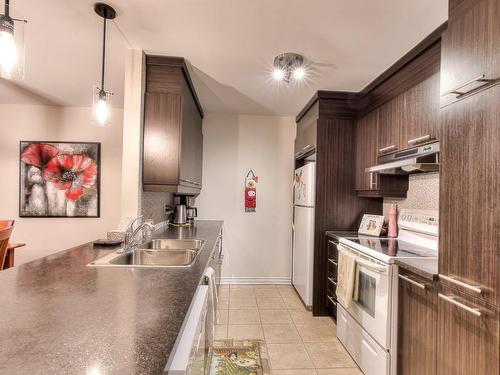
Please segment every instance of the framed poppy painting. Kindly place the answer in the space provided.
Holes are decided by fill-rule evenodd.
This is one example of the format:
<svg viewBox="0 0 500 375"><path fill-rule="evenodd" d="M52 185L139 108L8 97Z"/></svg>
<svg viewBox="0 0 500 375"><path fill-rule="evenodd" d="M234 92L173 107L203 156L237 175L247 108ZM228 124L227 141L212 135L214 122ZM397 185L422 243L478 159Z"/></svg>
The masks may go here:
<svg viewBox="0 0 500 375"><path fill-rule="evenodd" d="M20 217L100 217L100 143L66 142L44 142L20 141Z"/></svg>

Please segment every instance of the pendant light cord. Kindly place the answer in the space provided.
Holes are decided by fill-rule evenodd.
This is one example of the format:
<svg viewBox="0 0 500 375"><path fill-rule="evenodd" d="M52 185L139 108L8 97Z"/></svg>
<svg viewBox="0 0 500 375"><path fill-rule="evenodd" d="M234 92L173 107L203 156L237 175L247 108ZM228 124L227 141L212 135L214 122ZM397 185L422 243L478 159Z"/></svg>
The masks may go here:
<svg viewBox="0 0 500 375"><path fill-rule="evenodd" d="M104 16L103 37L103 45L102 62L102 66L101 85L101 90L105 91L104 90L104 86L105 68L105 63L106 43L106 28L107 20Z"/></svg>
<svg viewBox="0 0 500 375"><path fill-rule="evenodd" d="M10 0L5 0L5 16L8 17L10 16Z"/></svg>

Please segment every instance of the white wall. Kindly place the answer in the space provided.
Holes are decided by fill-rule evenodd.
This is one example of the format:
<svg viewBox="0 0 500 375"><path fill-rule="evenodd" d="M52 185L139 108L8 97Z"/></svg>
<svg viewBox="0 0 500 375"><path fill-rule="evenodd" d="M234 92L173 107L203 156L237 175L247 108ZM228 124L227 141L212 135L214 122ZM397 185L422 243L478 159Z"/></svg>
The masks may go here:
<svg viewBox="0 0 500 375"><path fill-rule="evenodd" d="M295 132L295 120L290 117L254 116L208 113L203 120L204 145L203 184L202 192L197 200L199 219L220 219L225 221L224 230L224 247L225 255L223 277L242 282L287 282L291 275L291 263L292 183L294 163L293 157ZM260 177L257 186L257 208L255 213L244 213L244 179L250 168Z"/></svg>
<svg viewBox="0 0 500 375"><path fill-rule="evenodd" d="M40 105L28 105L0 104L0 169L2 173L2 181L0 185L0 219L16 219L15 227L11 240L15 242L26 242L27 246L16 251L15 261L17 265L33 259L105 236L106 231L117 227L120 216L122 137L122 128L123 110L113 110L111 127L96 127L91 120L91 108L63 107ZM101 142L101 217L84 219L78 218L19 218L19 144L20 140L71 141L86 141Z"/></svg>

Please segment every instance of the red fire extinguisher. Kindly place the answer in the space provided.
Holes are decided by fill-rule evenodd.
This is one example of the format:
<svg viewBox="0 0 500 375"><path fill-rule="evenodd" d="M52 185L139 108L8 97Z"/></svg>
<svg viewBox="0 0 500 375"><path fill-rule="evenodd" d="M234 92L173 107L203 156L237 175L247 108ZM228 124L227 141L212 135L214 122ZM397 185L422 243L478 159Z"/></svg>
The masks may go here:
<svg viewBox="0 0 500 375"><path fill-rule="evenodd" d="M255 176L254 172L251 169L247 174L245 180L245 212L256 212L256 184L258 181L258 176Z"/></svg>

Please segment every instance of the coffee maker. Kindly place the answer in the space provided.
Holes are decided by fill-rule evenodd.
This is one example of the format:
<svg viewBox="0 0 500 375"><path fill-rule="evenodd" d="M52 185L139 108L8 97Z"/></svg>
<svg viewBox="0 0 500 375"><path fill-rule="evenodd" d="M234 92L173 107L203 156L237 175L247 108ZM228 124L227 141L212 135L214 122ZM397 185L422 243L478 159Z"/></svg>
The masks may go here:
<svg viewBox="0 0 500 375"><path fill-rule="evenodd" d="M174 206L173 221L174 225L194 225L194 220L197 216L197 208L194 206L195 202L195 196L182 195L174 196Z"/></svg>

